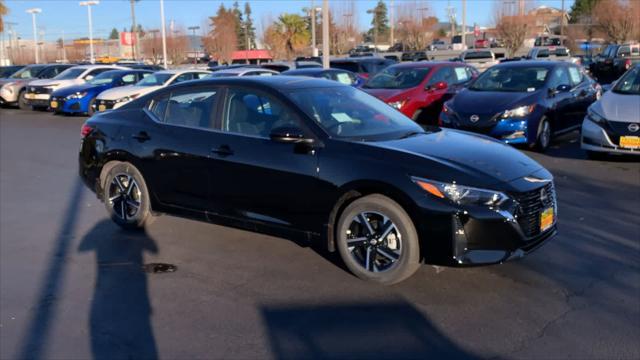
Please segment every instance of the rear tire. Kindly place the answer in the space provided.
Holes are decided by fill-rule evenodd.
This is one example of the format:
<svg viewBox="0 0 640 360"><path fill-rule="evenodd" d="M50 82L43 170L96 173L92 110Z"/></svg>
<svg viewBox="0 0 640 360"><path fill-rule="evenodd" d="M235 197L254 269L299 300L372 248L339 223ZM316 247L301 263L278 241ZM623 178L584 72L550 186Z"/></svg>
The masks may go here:
<svg viewBox="0 0 640 360"><path fill-rule="evenodd" d="M93 115L95 111L94 110L94 105L96 101L96 98L94 98L89 102L88 107L87 114L88 116L92 116Z"/></svg>
<svg viewBox="0 0 640 360"><path fill-rule="evenodd" d="M374 194L357 199L345 208L338 221L336 229L336 239L339 252L345 264L353 274L364 280L376 282L387 285L397 283L413 275L419 267L420 251L417 232L411 219L404 209L397 203L391 199L379 194Z"/></svg>
<svg viewBox="0 0 640 360"><path fill-rule="evenodd" d="M152 217L150 206L150 200L146 183L142 175L136 167L129 163L123 162L115 165L109 170L104 179L103 197L106 209L113 221L124 229L132 230L142 228Z"/></svg>

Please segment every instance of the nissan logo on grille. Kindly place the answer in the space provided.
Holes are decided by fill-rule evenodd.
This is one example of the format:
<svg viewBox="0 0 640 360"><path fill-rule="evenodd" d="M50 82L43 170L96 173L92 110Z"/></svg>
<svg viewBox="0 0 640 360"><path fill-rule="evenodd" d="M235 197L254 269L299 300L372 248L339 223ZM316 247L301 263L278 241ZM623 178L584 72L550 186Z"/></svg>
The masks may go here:
<svg viewBox="0 0 640 360"><path fill-rule="evenodd" d="M479 116L477 115L471 115L469 119L470 119L471 122L476 123L478 120L479 122Z"/></svg>
<svg viewBox="0 0 640 360"><path fill-rule="evenodd" d="M636 131L640 130L640 125L635 123L633 123L628 126L628 130L631 132L638 132Z"/></svg>

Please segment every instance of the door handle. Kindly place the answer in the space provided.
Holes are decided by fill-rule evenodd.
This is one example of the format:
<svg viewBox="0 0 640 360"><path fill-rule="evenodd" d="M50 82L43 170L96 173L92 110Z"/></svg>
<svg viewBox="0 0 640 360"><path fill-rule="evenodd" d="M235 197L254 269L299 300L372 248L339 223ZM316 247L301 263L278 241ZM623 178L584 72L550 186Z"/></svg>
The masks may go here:
<svg viewBox="0 0 640 360"><path fill-rule="evenodd" d="M229 156L234 154L233 150L227 145L221 145L220 147L212 149L211 152L218 155L223 157L225 156Z"/></svg>
<svg viewBox="0 0 640 360"><path fill-rule="evenodd" d="M139 133L132 135L132 138L137 140L140 142L144 142L149 140L152 138L144 131L140 131Z"/></svg>

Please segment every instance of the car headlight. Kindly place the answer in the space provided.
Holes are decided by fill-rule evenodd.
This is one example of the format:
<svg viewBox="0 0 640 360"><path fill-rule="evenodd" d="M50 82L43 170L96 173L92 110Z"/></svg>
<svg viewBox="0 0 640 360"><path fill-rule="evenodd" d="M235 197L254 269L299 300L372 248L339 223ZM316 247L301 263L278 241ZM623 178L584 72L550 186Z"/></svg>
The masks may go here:
<svg viewBox="0 0 640 360"><path fill-rule="evenodd" d="M588 109L587 116L590 120L598 124L603 124L607 121L606 120L603 116L600 115L596 112L590 107Z"/></svg>
<svg viewBox="0 0 640 360"><path fill-rule="evenodd" d="M490 207L497 207L510 198L505 194L501 192L487 189L483 189L465 186L453 183L444 183L420 178L412 177L412 181L430 194L439 198L445 198L459 205L478 205Z"/></svg>
<svg viewBox="0 0 640 360"><path fill-rule="evenodd" d="M503 118L521 118L526 116L532 113L535 108L535 105L529 105L525 106L521 106L510 110L503 111L505 112L500 116Z"/></svg>
<svg viewBox="0 0 640 360"><path fill-rule="evenodd" d="M400 110L404 104L405 104L406 100L401 101L389 102L388 105L389 105L397 110Z"/></svg>
<svg viewBox="0 0 640 360"><path fill-rule="evenodd" d="M66 99L70 100L73 99L78 99L82 98L87 95L87 92L76 92L78 93L74 93L67 96Z"/></svg>

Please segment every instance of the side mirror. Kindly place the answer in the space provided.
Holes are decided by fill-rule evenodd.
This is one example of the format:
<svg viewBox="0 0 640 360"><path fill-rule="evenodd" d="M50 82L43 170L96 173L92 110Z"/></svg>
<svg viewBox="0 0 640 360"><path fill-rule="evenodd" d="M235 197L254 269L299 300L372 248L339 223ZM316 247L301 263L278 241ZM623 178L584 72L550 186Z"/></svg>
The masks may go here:
<svg viewBox="0 0 640 360"><path fill-rule="evenodd" d="M270 134L270 139L273 141L283 143L293 143L308 142L312 142L312 139L306 138L304 132L300 129L296 127L290 126L284 126L273 129Z"/></svg>
<svg viewBox="0 0 640 360"><path fill-rule="evenodd" d="M443 80L432 85L427 86L427 89L425 90L443 90L448 88L448 84L445 82Z"/></svg>
<svg viewBox="0 0 640 360"><path fill-rule="evenodd" d="M556 90L558 93L567 92L571 90L571 86L566 84L562 84L557 87Z"/></svg>

